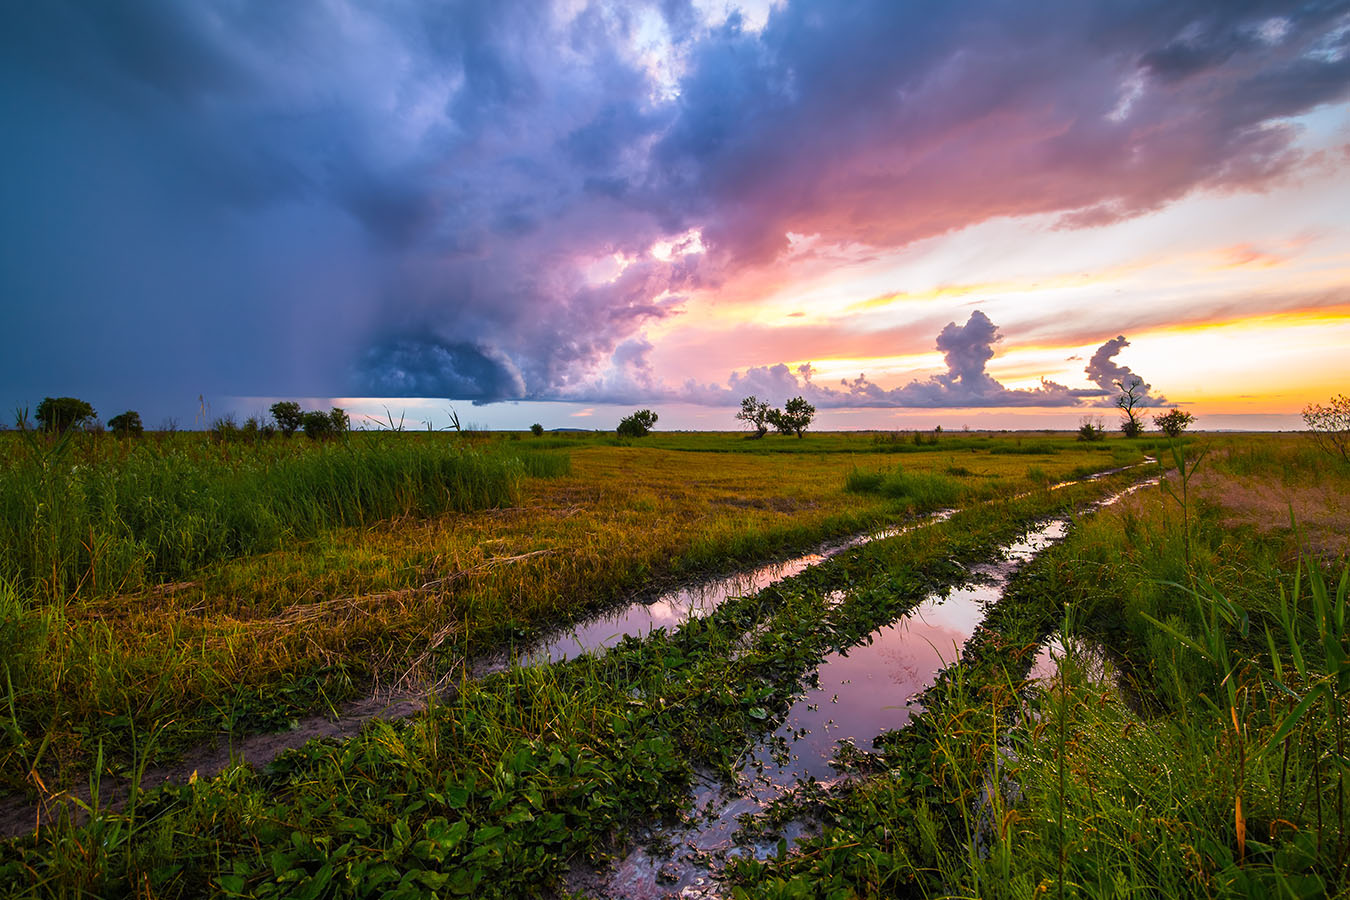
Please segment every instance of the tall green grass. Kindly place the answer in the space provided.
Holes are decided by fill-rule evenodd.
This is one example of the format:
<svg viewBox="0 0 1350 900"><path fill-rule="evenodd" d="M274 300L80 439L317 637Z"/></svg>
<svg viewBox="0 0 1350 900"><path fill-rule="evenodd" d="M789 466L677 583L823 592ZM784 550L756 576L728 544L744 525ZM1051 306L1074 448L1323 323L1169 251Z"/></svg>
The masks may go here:
<svg viewBox="0 0 1350 900"><path fill-rule="evenodd" d="M540 451L531 448L517 454L526 474L532 477L543 478L561 477L572 473L571 458L568 453L550 452L546 450Z"/></svg>
<svg viewBox="0 0 1350 900"><path fill-rule="evenodd" d="M345 441L319 444L297 440L250 444L211 444L195 434L160 443L88 438L52 442L30 435L8 445L6 465L0 471L0 577L27 593L54 598L106 594L182 577L214 561L271 550L335 527L359 525L402 515L429 515L510 505L517 497L525 473L556 474L567 468L566 456L529 454L527 463L500 448L468 449L436 439L399 435L359 435Z"/></svg>
<svg viewBox="0 0 1350 900"><path fill-rule="evenodd" d="M933 508L955 504L965 498L968 491L959 479L943 474L923 472L908 472L897 466L893 471L870 471L854 468L846 475L845 489L854 493L878 494L893 499L905 501L916 508Z"/></svg>

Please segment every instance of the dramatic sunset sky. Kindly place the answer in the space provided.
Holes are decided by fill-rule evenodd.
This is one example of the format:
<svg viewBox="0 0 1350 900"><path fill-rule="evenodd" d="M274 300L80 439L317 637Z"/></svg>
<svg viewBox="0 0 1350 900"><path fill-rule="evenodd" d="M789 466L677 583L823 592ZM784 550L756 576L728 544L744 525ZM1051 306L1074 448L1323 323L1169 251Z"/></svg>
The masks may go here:
<svg viewBox="0 0 1350 900"><path fill-rule="evenodd" d="M1350 389L1350 2L921 2L917 0L554 2L391 0L40 0L0 8L0 290L0 408L33 407L47 394L84 397L105 417L138 408L151 428L169 415L190 427L205 400L210 414L263 412L277 397L442 425L453 406L462 420L493 428L610 427L638 405L659 411L661 428L736 428L730 412L749 393L779 404L800 393L820 408L820 428L1075 427L1085 414L1115 422L1112 381L1134 373L1148 383L1150 403L1191 410L1202 428L1298 428L1300 408Z"/></svg>

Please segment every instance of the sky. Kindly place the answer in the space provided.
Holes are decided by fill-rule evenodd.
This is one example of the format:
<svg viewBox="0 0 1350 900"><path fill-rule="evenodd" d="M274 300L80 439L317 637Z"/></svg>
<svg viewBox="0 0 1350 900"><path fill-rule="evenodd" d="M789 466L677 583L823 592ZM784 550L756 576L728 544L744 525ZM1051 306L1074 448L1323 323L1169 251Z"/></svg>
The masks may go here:
<svg viewBox="0 0 1350 900"><path fill-rule="evenodd" d="M261 0L47 0L0 6L0 335L0 403L14 410L60 394L88 399L104 418L137 408L149 426L263 412L278 398L349 409L357 419L443 427L451 415L484 428L611 428L626 411L649 406L665 428L736 429L732 413L749 394L779 405L799 394L817 406L821 428L1074 428L1087 416L1115 424L1115 381L1139 379L1150 411L1176 406L1195 414L1199 428L1299 428L1301 408L1346 390L1350 368L1350 2L899 2L668 0L641 2Z"/></svg>

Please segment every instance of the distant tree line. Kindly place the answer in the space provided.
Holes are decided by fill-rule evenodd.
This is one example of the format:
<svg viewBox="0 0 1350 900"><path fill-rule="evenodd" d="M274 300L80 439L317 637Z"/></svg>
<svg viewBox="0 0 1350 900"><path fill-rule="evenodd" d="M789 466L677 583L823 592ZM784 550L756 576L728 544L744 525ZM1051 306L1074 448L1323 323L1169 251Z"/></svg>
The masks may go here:
<svg viewBox="0 0 1350 900"><path fill-rule="evenodd" d="M339 436L350 431L350 417L342 408L334 407L326 412L316 410L306 411L295 401L279 401L270 408L271 422L259 416L249 416L241 426L231 414L214 420L208 430L216 437L223 440L247 438L260 439L270 438L278 432L287 438L298 431L315 440ZM37 406L34 415L37 429L48 433L63 434L73 430L96 432L104 430L92 405L86 401L72 397L46 397ZM141 415L136 410L127 410L107 420L107 429L120 436L139 436L145 431ZM25 407L16 411L15 426L21 430L28 430L33 427ZM169 419L166 430L176 430L176 420Z"/></svg>

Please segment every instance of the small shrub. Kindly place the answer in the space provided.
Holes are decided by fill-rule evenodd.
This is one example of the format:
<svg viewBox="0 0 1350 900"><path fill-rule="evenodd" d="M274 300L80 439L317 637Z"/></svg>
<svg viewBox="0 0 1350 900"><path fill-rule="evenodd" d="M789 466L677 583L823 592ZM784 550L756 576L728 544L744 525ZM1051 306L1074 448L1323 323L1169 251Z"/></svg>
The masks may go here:
<svg viewBox="0 0 1350 900"><path fill-rule="evenodd" d="M541 423L535 423L530 426L530 431L534 437L541 437L544 433L544 429Z"/></svg>
<svg viewBox="0 0 1350 900"><path fill-rule="evenodd" d="M1100 418L1084 417L1080 423L1077 440L1087 442L1095 442L1105 440L1105 431Z"/></svg>
<svg viewBox="0 0 1350 900"><path fill-rule="evenodd" d="M233 414L228 414L214 420L209 429L210 434L218 441L225 442L233 441L244 437L243 431L236 421Z"/></svg>

